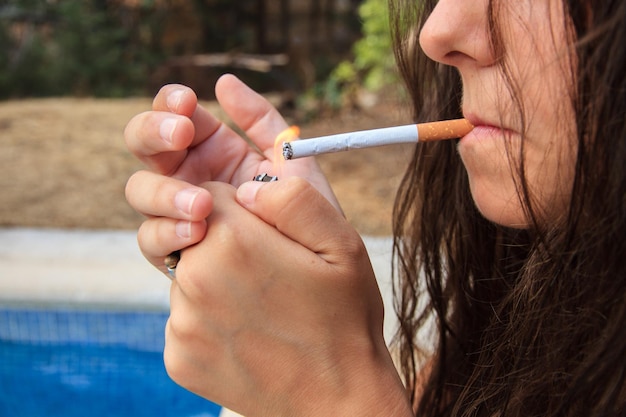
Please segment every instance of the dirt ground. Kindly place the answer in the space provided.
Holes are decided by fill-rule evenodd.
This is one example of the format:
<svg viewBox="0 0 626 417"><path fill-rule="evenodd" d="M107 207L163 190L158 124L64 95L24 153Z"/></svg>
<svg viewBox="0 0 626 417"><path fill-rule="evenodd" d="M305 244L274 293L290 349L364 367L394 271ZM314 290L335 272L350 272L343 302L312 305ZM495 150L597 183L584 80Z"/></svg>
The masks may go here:
<svg viewBox="0 0 626 417"><path fill-rule="evenodd" d="M127 177L142 167L126 149L122 137L123 128L132 115L149 109L151 100L147 98L138 98L118 100L57 98L0 102L0 138L2 145L0 187L3 193L0 209L0 227L82 228L91 229L136 229L143 219L127 205L124 196L124 188ZM347 217L362 234L374 236L389 235L393 200L399 181L408 161L409 149L406 145L386 147L320 156L319 160L333 187ZM407 115L396 106L382 103L366 111L343 113L300 125L302 137L387 126L408 121ZM222 113L214 102L204 102L211 108L218 114Z"/></svg>

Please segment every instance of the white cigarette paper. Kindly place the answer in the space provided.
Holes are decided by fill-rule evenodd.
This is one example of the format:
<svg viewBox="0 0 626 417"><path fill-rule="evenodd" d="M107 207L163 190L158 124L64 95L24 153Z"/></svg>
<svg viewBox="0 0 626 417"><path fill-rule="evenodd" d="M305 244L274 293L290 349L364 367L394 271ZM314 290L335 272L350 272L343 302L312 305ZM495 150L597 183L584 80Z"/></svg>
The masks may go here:
<svg viewBox="0 0 626 417"><path fill-rule="evenodd" d="M469 122L464 119L407 125L344 133L302 140L297 140L283 143L283 157L287 160L328 153L393 144L410 143L415 143L419 141L438 140L457 138L469 133L473 127Z"/></svg>

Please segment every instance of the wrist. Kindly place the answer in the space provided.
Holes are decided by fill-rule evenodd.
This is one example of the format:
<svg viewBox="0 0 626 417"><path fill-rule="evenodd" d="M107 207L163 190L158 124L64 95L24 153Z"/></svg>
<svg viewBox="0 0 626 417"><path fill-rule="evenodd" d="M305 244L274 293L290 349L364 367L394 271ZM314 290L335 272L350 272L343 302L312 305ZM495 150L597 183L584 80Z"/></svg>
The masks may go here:
<svg viewBox="0 0 626 417"><path fill-rule="evenodd" d="M315 396L315 398L300 398L300 404L307 404L313 406L308 412L302 413L303 409L298 407L298 411L290 415L317 417L332 415L336 416L383 417L414 417L410 401L406 390L386 349L372 361L366 360L363 356L355 355L348 365L350 369L346 378L341 383L326 391L326 395L310 392L303 394Z"/></svg>
<svg viewBox="0 0 626 417"><path fill-rule="evenodd" d="M374 375L370 383L359 388L357 393L353 396L351 400L344 403L344 409L337 410L334 415L343 416L376 417L380 416L389 417L414 417L406 390L394 368L393 372L379 372Z"/></svg>

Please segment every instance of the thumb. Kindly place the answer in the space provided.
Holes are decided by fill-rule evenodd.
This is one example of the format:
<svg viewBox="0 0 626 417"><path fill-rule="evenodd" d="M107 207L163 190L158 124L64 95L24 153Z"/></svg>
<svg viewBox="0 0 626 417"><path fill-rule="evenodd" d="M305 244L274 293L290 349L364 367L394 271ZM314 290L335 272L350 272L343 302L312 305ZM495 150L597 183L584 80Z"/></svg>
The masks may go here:
<svg viewBox="0 0 626 417"><path fill-rule="evenodd" d="M359 235L335 207L307 181L298 177L290 177L283 180L268 183L253 181L244 183L237 190L237 199L241 205L291 239L299 243L328 261L332 262L335 256L342 256L348 251L355 249L359 251L364 248Z"/></svg>

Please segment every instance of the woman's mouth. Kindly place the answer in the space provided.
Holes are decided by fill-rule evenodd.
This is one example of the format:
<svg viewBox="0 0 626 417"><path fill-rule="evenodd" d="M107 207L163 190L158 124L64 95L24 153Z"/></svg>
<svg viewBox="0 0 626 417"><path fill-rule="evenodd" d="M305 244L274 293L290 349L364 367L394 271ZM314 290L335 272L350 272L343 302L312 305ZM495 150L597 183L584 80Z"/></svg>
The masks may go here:
<svg viewBox="0 0 626 417"><path fill-rule="evenodd" d="M464 117L474 126L473 130L471 131L460 140L465 141L472 141L479 140L481 141L493 139L499 139L501 140L513 133L510 129L503 127L495 123L490 122L471 114Z"/></svg>

